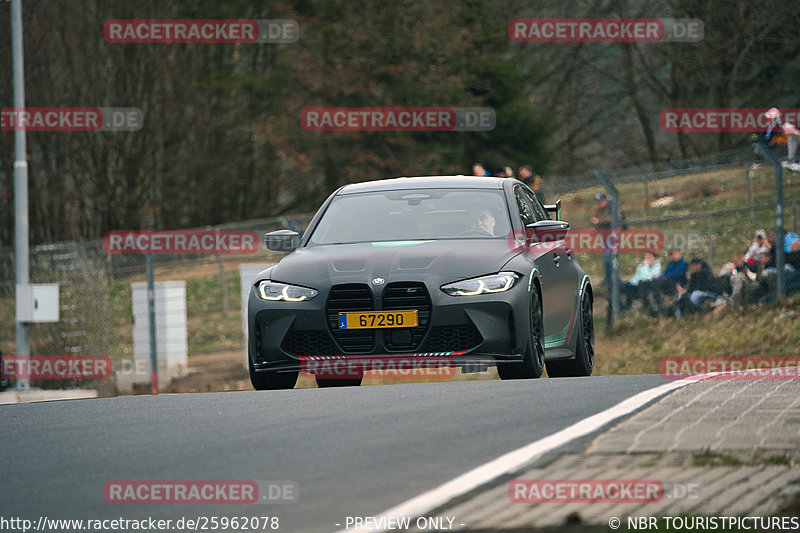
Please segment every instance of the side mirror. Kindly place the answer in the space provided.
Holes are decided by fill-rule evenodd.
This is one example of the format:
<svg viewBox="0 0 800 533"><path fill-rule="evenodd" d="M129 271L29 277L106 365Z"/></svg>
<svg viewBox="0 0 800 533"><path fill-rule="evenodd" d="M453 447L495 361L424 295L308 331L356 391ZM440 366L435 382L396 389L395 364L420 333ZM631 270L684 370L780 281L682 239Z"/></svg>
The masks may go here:
<svg viewBox="0 0 800 533"><path fill-rule="evenodd" d="M284 252L288 253L293 251L299 246L299 233L291 230L279 230L270 232L265 235L265 241L266 245L269 250Z"/></svg>
<svg viewBox="0 0 800 533"><path fill-rule="evenodd" d="M532 232L531 238L535 237L537 243L541 243L545 244L554 242L565 239L569 228L568 222L549 220L543 220L527 225L528 233Z"/></svg>

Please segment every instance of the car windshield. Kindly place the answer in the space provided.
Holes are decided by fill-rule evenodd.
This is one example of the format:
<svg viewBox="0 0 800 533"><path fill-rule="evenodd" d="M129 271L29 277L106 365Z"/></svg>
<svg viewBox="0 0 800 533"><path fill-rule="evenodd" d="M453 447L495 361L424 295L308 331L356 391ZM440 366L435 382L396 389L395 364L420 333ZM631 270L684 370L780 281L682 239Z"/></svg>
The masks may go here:
<svg viewBox="0 0 800 533"><path fill-rule="evenodd" d="M508 212L502 191L492 190L455 190L419 189L417 190L385 191L336 196L328 207L310 239L310 244L335 244L390 241L473 238L503 238L511 230Z"/></svg>

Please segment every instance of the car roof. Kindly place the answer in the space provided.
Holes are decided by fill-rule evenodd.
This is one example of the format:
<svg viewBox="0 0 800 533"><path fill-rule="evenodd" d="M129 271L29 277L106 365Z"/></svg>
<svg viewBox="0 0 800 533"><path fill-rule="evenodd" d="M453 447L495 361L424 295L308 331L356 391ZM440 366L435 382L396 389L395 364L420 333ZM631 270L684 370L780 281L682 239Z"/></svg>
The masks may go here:
<svg viewBox="0 0 800 533"><path fill-rule="evenodd" d="M451 188L466 189L501 189L508 178L486 177L478 177L458 175L456 176L435 176L413 177L402 177L364 182L345 185L335 194L340 195L394 190L415 189L447 189Z"/></svg>

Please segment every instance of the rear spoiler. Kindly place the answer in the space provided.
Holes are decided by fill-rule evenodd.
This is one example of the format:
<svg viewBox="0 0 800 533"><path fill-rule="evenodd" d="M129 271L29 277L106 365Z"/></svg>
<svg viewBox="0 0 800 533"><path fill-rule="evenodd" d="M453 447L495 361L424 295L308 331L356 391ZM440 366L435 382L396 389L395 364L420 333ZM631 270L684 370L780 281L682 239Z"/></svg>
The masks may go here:
<svg viewBox="0 0 800 533"><path fill-rule="evenodd" d="M558 199L555 204L545 204L544 206L545 210L549 213L555 213L556 215L555 220L561 220L561 199Z"/></svg>

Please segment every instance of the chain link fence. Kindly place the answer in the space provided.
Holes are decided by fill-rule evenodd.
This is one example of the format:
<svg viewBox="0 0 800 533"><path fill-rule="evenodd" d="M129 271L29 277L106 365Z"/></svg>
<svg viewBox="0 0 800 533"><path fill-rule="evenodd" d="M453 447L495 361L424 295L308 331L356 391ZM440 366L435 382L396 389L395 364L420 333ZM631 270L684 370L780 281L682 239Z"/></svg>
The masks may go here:
<svg viewBox="0 0 800 533"><path fill-rule="evenodd" d="M31 383L40 388L90 387L105 395L150 391L148 324L140 302L145 274L145 257L140 254L109 254L102 240L41 245L31 249L31 282L60 284L60 319L56 323L32 325L30 336L32 355L107 356L114 370L109 378L100 380L36 380ZM312 213L200 228L215 231L254 231L258 236L258 252L243 255L153 254L157 314L166 316L157 331L157 347L166 360L161 367L160 391L224 390L230 388L248 388L243 327L241 271L253 272L281 258L270 254L263 245L263 234L278 229L308 227ZM665 233L665 247L682 240L686 258L702 257L716 272L734 251L746 251L757 229L770 229L774 224L774 172L768 165L758 166L756 156L750 147L705 157L605 172L620 191L621 204L629 228L654 228ZM574 228L587 227L594 208L594 194L603 190L593 175L545 179L550 199L562 198L564 217ZM13 249L0 249L0 321L7 326L0 330L0 350L7 355L15 352L15 287ZM800 175L789 171L785 178L787 229L797 232L800 195ZM582 253L578 259L598 285L603 276L602 253ZM620 254L620 271L624 280L633 273L642 254Z"/></svg>
<svg viewBox="0 0 800 533"><path fill-rule="evenodd" d="M37 379L31 375L32 386L44 389L91 387L103 395L133 392L150 392L149 328L145 278L145 256L138 253L108 253L101 239L90 241L57 243L32 247L30 255L30 283L57 283L59 287L59 322L33 324L30 330L31 356L101 356L109 360L112 371L110 377L102 379ZM247 264L251 273L277 260L273 252L268 252L263 243L263 234L279 229L306 227L314 214L301 214L202 228L202 231L255 232L258 251L244 254L153 254L157 343L159 354L159 391L220 390L230 386L232 376L246 385L240 266ZM7 326L0 330L0 345L7 371L15 352L15 273L13 249L1 249L0 254L0 321ZM213 360L209 365L220 374L196 372L186 358L195 356L200 360L221 353L227 353L230 364L215 369Z"/></svg>
<svg viewBox="0 0 800 533"><path fill-rule="evenodd" d="M663 234L663 244L659 256L663 268L669 260L667 252L672 246L681 248L687 263L694 257L705 261L716 275L731 259L734 252L745 253L755 239L756 230L770 231L775 228L775 170L750 146L705 158L666 163L655 171L643 172L643 167L603 172L618 189L626 228ZM565 180L560 186L564 217L575 228L587 228L596 207L594 194L607 192L594 177L582 176L577 179ZM800 200L800 173L783 161L783 187L785 193L783 203L785 231L797 233L800 226L798 207ZM577 254L580 261L597 285L604 276L601 253ZM623 281L631 277L643 256L643 249L636 253L619 253L619 272ZM780 148L776 148L776 157L780 161L786 153ZM606 290L600 290L601 297L606 298Z"/></svg>

